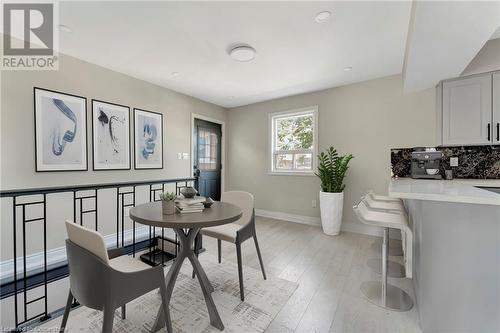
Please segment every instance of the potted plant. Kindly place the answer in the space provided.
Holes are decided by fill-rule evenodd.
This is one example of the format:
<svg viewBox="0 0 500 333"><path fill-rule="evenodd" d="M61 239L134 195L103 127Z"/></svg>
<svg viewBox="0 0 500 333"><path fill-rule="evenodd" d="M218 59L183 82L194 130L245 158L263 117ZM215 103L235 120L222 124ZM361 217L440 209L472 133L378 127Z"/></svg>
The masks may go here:
<svg viewBox="0 0 500 333"><path fill-rule="evenodd" d="M321 220L324 233L328 235L339 235L342 219L344 191L345 185L343 181L348 168L348 163L354 156L350 154L339 156L336 150L332 146L318 156L318 164L316 176L320 178L321 182L320 201Z"/></svg>
<svg viewBox="0 0 500 333"><path fill-rule="evenodd" d="M173 192L162 192L164 193L160 193L159 198L161 199L162 203L162 213L165 215L170 215L175 213L175 204L176 194Z"/></svg>

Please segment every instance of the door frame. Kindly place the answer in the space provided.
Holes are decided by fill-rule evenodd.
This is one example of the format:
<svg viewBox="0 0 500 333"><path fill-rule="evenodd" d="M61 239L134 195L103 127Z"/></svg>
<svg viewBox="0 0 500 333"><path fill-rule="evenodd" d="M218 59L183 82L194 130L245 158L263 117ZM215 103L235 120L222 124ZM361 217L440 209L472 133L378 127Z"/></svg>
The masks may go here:
<svg viewBox="0 0 500 333"><path fill-rule="evenodd" d="M193 139L195 132L195 128L194 123L196 118L197 119L215 123L221 125L221 134L222 138L221 143L221 166L222 164L221 173L221 195L225 189L225 173L226 163L225 144L226 140L225 129L225 121L195 113L191 113L190 150L191 150L190 159L190 163L189 168L190 166L189 174L193 177L193 166L194 148L194 144Z"/></svg>

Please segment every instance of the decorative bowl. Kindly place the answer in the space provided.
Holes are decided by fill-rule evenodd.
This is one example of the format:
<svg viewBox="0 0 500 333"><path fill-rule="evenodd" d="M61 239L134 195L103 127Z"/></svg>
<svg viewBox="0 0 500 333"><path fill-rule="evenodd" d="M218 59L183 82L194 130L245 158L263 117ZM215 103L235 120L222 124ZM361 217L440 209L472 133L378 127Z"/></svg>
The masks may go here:
<svg viewBox="0 0 500 333"><path fill-rule="evenodd" d="M208 197L205 202L203 202L204 207L206 208L210 208L214 202L214 200L209 197Z"/></svg>
<svg viewBox="0 0 500 333"><path fill-rule="evenodd" d="M426 169L426 173L429 175L436 175L439 171L439 169Z"/></svg>
<svg viewBox="0 0 500 333"><path fill-rule="evenodd" d="M186 198L193 198L198 192L197 190L192 187L185 187L180 190L180 191L182 195Z"/></svg>

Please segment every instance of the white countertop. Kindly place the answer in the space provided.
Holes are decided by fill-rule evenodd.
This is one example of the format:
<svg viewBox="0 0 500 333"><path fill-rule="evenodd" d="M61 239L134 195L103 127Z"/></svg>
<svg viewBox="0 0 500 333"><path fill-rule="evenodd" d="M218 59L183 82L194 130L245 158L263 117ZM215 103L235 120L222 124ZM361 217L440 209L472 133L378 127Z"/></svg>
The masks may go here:
<svg viewBox="0 0 500 333"><path fill-rule="evenodd" d="M500 187L500 180L465 179L445 180L417 179L407 178L396 178L390 180L389 189L389 196L404 199L426 200L476 204L495 205L500 205L500 194L475 187L475 186L494 187Z"/></svg>

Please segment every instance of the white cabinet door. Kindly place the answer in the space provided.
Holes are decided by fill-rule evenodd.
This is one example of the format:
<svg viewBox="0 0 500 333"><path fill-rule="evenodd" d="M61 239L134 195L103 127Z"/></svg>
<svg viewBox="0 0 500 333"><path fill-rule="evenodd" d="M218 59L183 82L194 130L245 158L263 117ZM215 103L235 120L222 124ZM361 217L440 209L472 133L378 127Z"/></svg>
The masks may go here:
<svg viewBox="0 0 500 333"><path fill-rule="evenodd" d="M491 144L493 135L492 120L492 76L490 74L482 76L476 76L469 78L443 82L443 125L443 145L450 145Z"/></svg>
<svg viewBox="0 0 500 333"><path fill-rule="evenodd" d="M500 73L493 73L493 125L492 123L493 129L493 144L500 144Z"/></svg>

